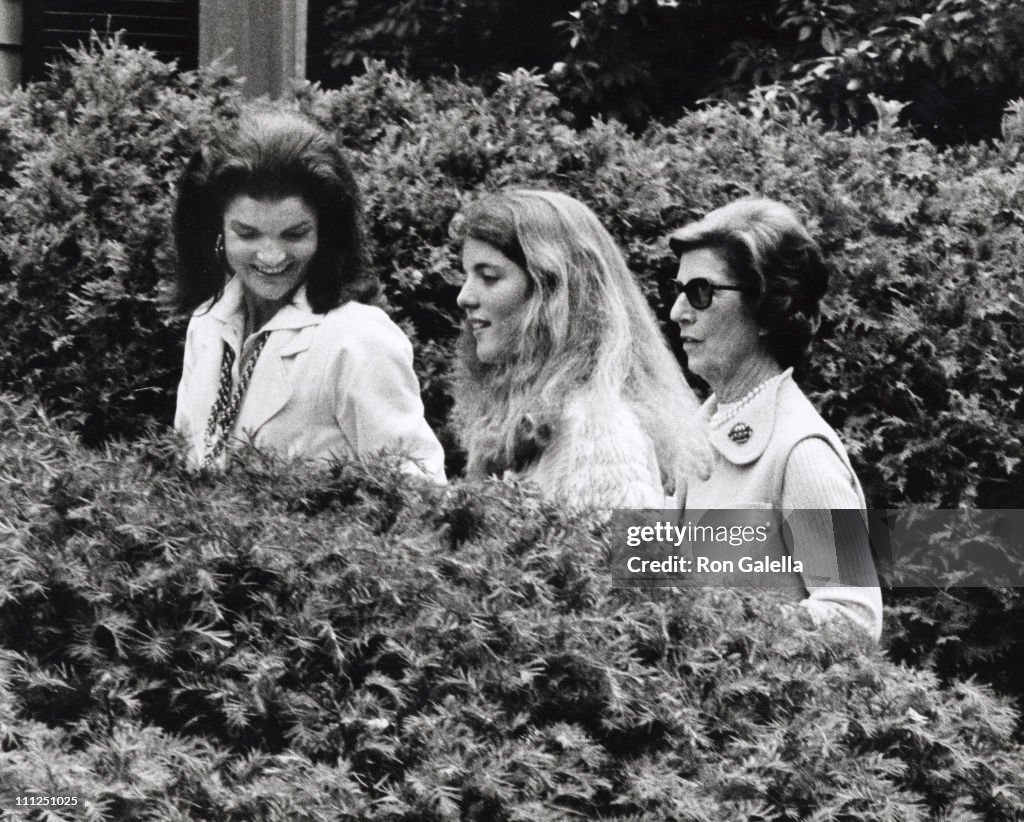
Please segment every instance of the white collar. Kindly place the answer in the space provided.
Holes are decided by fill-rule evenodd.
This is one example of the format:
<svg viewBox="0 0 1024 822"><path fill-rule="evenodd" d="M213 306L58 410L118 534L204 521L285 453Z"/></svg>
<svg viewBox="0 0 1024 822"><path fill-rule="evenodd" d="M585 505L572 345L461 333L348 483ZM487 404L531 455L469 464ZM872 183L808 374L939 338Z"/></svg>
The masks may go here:
<svg viewBox="0 0 1024 822"><path fill-rule="evenodd" d="M277 312L260 330L261 332L288 329L297 329L321 323L324 315L314 313L308 302L305 282L296 291L290 303L281 307ZM212 318L234 329L240 334L244 315L244 301L242 285L239 276L233 276L225 285L222 295L210 308L209 313Z"/></svg>
<svg viewBox="0 0 1024 822"><path fill-rule="evenodd" d="M747 465L761 457L770 440L776 424L777 395L791 380L792 368L789 368L757 395L734 417L720 427L711 429L710 442L720 454L735 465ZM711 395L701 408L708 421L718 405L716 395ZM748 434L745 440L741 436L744 431ZM731 432L735 438L730 437Z"/></svg>

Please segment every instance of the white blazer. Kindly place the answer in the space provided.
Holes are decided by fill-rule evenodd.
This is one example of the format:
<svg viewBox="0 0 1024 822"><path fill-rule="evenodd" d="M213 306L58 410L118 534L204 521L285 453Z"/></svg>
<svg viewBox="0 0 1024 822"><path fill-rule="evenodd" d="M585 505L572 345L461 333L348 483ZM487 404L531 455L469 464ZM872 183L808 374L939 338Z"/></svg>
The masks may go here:
<svg viewBox="0 0 1024 822"><path fill-rule="evenodd" d="M302 285L289 305L282 307L260 331L271 332L255 366L231 436L292 459L327 460L337 457L370 457L383 449L406 458L405 469L445 483L443 449L425 421L410 341L382 310L352 301L323 315L312 312ZM237 382L243 344L244 314L242 288L238 278L231 278L217 302L209 301L196 310L188 326L182 376L178 389L175 426L189 441L189 464L200 465L206 450L205 431L219 385L223 347L226 342L236 352L232 375Z"/></svg>

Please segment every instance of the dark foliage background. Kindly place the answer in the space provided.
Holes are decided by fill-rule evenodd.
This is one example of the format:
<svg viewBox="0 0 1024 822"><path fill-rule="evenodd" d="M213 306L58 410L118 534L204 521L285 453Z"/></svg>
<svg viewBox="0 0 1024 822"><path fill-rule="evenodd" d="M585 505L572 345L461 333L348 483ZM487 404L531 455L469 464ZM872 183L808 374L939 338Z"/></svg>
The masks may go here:
<svg viewBox="0 0 1024 822"><path fill-rule="evenodd" d="M518 0L406 0L396 3L361 0L313 0L310 15L323 22L310 45L312 76L337 86L360 71L363 58L382 59L418 78L459 75L489 88L498 73L520 67L539 69L558 92L561 103L583 125L594 115L613 116L639 131L653 120L670 121L705 97L741 100L754 88L774 85L798 94L799 106L838 126L869 124L875 117L871 93L907 103L903 117L920 135L946 145L998 137L1002 108L1024 93L1024 11L1016 0L720 0L562 0L546 3L523 3Z"/></svg>

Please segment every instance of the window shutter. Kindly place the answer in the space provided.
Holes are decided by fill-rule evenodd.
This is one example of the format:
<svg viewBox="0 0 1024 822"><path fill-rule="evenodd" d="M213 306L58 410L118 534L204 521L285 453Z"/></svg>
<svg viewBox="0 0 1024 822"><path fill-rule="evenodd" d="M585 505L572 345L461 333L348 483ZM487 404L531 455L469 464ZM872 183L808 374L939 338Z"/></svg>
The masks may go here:
<svg viewBox="0 0 1024 822"><path fill-rule="evenodd" d="M26 80L36 79L45 72L45 64L61 58L64 53L64 46L76 46L81 42L87 42L91 31L102 33L124 30L124 42L133 47L145 46L166 60L177 59L180 69L196 68L198 53L198 0L31 0L25 7L25 53L24 76Z"/></svg>

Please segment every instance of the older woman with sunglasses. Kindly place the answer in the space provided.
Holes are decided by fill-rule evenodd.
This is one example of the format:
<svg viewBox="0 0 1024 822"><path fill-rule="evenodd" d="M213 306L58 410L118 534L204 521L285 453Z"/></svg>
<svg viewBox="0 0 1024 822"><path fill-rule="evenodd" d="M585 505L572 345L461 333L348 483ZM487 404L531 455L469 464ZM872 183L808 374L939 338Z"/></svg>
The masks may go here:
<svg viewBox="0 0 1024 822"><path fill-rule="evenodd" d="M710 476L689 483L686 511L717 509L772 509L782 516L787 527L778 529L776 542L766 552L794 571L775 580L797 600L816 625L841 614L862 627L876 640L880 635L882 610L878 582L862 518L842 511L864 511L866 501L843 444L792 379L793 368L803 361L820 317L819 303L828 286L828 271L818 248L790 208L772 200L754 199L734 202L671 234L670 246L680 259L676 282L681 291L669 315L679 328L690 371L704 379L714 392L704 405L715 459Z"/></svg>

